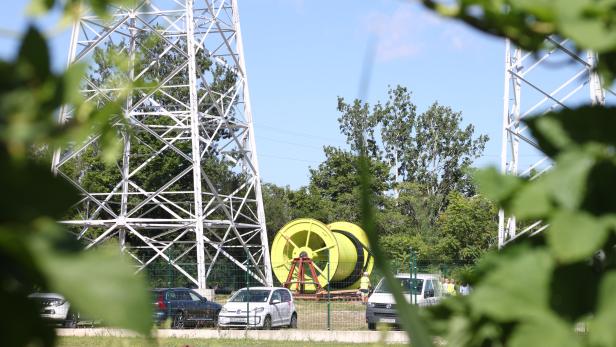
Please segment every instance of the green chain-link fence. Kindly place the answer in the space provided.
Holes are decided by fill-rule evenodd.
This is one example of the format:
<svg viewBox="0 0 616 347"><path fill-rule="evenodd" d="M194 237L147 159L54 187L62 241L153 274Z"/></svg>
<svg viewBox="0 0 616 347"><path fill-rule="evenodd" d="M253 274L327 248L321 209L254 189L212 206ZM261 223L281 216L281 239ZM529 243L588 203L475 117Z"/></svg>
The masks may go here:
<svg viewBox="0 0 616 347"><path fill-rule="evenodd" d="M298 329L323 330L365 330L369 328L366 322L366 305L357 286L350 286L358 283L358 278L352 278L347 282L340 282L333 288L324 283L320 283L322 288L316 289L310 274L310 269L305 267L306 278L305 293L300 293L296 275L293 279L295 283L287 286L293 292L295 308L298 314ZM213 300L218 303L224 305L233 294L241 288L262 286L262 284L237 266L229 262L218 264L211 269L206 286L214 291ZM411 277L423 274L435 274L441 283L451 280L458 280L454 288L454 293L459 293L459 279L464 270L470 267L468 263L437 260L419 260L412 256L400 262L392 262L392 267L398 274L411 274ZM149 268L148 274L152 289L156 288L195 287L171 262L160 262ZM371 292L376 288L383 275L375 268L369 276ZM178 264L191 275L196 277L196 268L192 268L187 264ZM448 295L447 285L442 285L436 294L439 298ZM284 287L284 283L274 278L274 286ZM354 266L354 264L339 264L339 266ZM323 268L323 273L329 270Z"/></svg>

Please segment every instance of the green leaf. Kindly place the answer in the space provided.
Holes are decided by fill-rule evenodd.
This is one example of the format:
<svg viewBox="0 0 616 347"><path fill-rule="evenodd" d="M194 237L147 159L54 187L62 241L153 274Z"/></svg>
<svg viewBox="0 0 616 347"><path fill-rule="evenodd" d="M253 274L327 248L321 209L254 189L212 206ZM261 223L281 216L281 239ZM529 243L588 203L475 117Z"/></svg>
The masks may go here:
<svg viewBox="0 0 616 347"><path fill-rule="evenodd" d="M12 221L28 222L41 215L60 218L64 215L69 207L77 201L78 197L73 187L65 180L53 176L49 166L44 166L30 162L16 162L1 158L0 163L0 180L11 184L4 184L2 190L3 199L0 199L0 222ZM49 203L52 198L54 203Z"/></svg>
<svg viewBox="0 0 616 347"><path fill-rule="evenodd" d="M568 325L558 318L550 314L525 321L521 323L514 331L507 346L514 347L528 347L532 346L551 347L581 347L582 345L580 340L575 334L573 327Z"/></svg>
<svg viewBox="0 0 616 347"><path fill-rule="evenodd" d="M573 262L585 259L589 257L601 247L607 239L609 233L608 226L602 221L597 218L583 212L565 211L559 211L550 219L550 228L546 232L547 241L553 254L560 260L567 263Z"/></svg>
<svg viewBox="0 0 616 347"><path fill-rule="evenodd" d="M587 178L595 162L594 157L584 151L570 150L558 156L556 162L555 168L547 174L546 180L550 187L550 193L559 204L563 207L570 210L578 208L582 203L586 194L587 184Z"/></svg>
<svg viewBox="0 0 616 347"><path fill-rule="evenodd" d="M27 293L9 289L7 285L0 286L0 304L5 312L0 318L0 329L2 346L24 347L37 346L46 347L50 347L54 346L55 334L54 330L48 322L43 321L39 313L40 307L31 300L27 298ZM3 266L9 265L3 263Z"/></svg>
<svg viewBox="0 0 616 347"><path fill-rule="evenodd" d="M24 64L30 71L33 74L40 80L45 80L50 74L50 64L48 48L46 41L42 34L33 26L30 26L27 31L20 45L18 60L20 64Z"/></svg>
<svg viewBox="0 0 616 347"><path fill-rule="evenodd" d="M423 322L420 318L416 307L408 303L396 281L384 253L379 244L378 235L376 229L376 221L375 214L372 202L373 197L371 188L373 179L370 170L370 160L365 154L365 148L362 148L359 160L359 164L361 195L362 227L366 231L372 250L375 260L375 265L383 272L385 280L389 287L392 288L392 293L399 306L398 310L402 326L413 341L414 346L423 347L432 346L432 341L428 331Z"/></svg>
<svg viewBox="0 0 616 347"><path fill-rule="evenodd" d="M614 213L616 206L616 185L611 184L616 176L616 160L609 158L605 158L597 161L588 176L585 189L587 190L586 196L581 208L582 209L596 216L604 216Z"/></svg>
<svg viewBox="0 0 616 347"><path fill-rule="evenodd" d="M30 235L20 228L4 228L0 223L0 260L2 271L0 271L0 305L7 314L0 315L0 338L3 346L37 346L50 347L54 345L55 335L52 327L43 321L39 313L40 308L31 300L27 298L34 286L40 285L44 282L41 275L33 261L31 252L25 243L25 235Z"/></svg>
<svg viewBox="0 0 616 347"><path fill-rule="evenodd" d="M33 16L45 14L47 12L52 8L55 2L55 0L31 0L29 6L28 4L27 12L31 15L35 15Z"/></svg>
<svg viewBox="0 0 616 347"><path fill-rule="evenodd" d="M149 335L152 325L152 309L147 287L143 277L134 275L134 266L121 254L118 246L114 247L110 246L86 251L74 251L75 244L67 232L48 222L43 222L40 227L42 231L31 238L30 242L33 255L37 264L45 275L51 289L62 294L86 316L101 320L110 325L130 329L145 335Z"/></svg>
<svg viewBox="0 0 616 347"><path fill-rule="evenodd" d="M612 346L616 345L616 329L614 329L616 318L616 271L610 271L605 274L600 285L596 315L589 323L589 332L590 330L589 340L592 346Z"/></svg>
<svg viewBox="0 0 616 347"><path fill-rule="evenodd" d="M63 84L64 98L64 102L68 104L76 104L80 103L83 99L81 92L80 84L81 84L86 68L85 64L72 64L64 73L62 77Z"/></svg>
<svg viewBox="0 0 616 347"><path fill-rule="evenodd" d="M616 139L613 135L616 130L616 108L612 107L590 106L586 106L575 109L565 109L558 112L551 113L541 116L530 117L523 121L529 126L533 137L538 143L541 150L549 156L554 157L568 146L592 143L598 143L612 146L616 146Z"/></svg>
<svg viewBox="0 0 616 347"><path fill-rule="evenodd" d="M591 49L598 52L602 52L616 48L616 33L611 22L605 20L605 13L613 10L611 1L579 0L561 0L553 2L558 26L564 36L572 39L577 43L579 48Z"/></svg>
<svg viewBox="0 0 616 347"><path fill-rule="evenodd" d="M545 218L552 211L553 205L550 200L549 191L549 187L544 178L546 177L541 177L522 186L512 199L511 205L512 213L518 218L522 220L528 220L536 218Z"/></svg>
<svg viewBox="0 0 616 347"><path fill-rule="evenodd" d="M536 17L542 20L547 21L551 21L554 19L553 6L553 0L515 0L515 6L519 9L527 11L531 13Z"/></svg>
<svg viewBox="0 0 616 347"><path fill-rule="evenodd" d="M510 198L514 191L515 191L521 186L523 181L518 177L500 174L494 167L482 170L477 170L474 174L474 179L477 183L481 192L491 199L499 203L502 203Z"/></svg>
<svg viewBox="0 0 616 347"><path fill-rule="evenodd" d="M562 264L555 269L552 275L550 305L555 314L562 319L574 323L593 313L596 305L598 293L599 281L601 277L601 273L595 270L593 262L583 261L570 264Z"/></svg>
<svg viewBox="0 0 616 347"><path fill-rule="evenodd" d="M496 265L479 284L469 299L471 304L479 314L484 314L500 321L505 322L544 315L548 308L550 275L554 265L553 261L548 252L543 249L535 250L517 247L509 247L499 255Z"/></svg>

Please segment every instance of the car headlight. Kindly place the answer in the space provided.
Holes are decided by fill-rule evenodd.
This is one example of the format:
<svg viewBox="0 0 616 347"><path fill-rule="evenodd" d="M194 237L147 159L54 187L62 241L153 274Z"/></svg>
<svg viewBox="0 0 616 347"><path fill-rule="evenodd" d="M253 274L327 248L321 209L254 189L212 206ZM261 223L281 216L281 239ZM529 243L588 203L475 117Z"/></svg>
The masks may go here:
<svg viewBox="0 0 616 347"><path fill-rule="evenodd" d="M368 307L373 308L375 307L375 303L372 303L370 301L367 305Z"/></svg>
<svg viewBox="0 0 616 347"><path fill-rule="evenodd" d="M264 307L259 307L254 309L255 313L259 313L264 311L265 310Z"/></svg>
<svg viewBox="0 0 616 347"><path fill-rule="evenodd" d="M223 307L220 312L221 313L225 313L229 312L227 308Z"/></svg>
<svg viewBox="0 0 616 347"><path fill-rule="evenodd" d="M66 301L67 300L58 299L57 300L53 300L48 304L51 306L59 306L63 305Z"/></svg>

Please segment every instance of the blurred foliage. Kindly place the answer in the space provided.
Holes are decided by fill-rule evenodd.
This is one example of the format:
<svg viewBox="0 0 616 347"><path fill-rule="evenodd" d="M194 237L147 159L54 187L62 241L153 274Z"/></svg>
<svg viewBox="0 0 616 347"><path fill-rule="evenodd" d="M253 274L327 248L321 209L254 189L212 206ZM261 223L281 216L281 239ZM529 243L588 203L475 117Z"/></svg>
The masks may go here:
<svg viewBox="0 0 616 347"><path fill-rule="evenodd" d="M105 248L84 252L80 244L56 222L79 197L73 186L51 174L49 157L41 157L40 153L49 153L66 144L83 142L93 134L101 134L101 154L111 160L117 157L117 132L123 129L123 119L119 102L96 105L84 102L79 90L85 70L82 65L75 65L60 73L52 72L49 51L44 37L36 27L30 26L22 38L19 51L14 60L0 60L0 73L3 77L0 83L0 176L4 183L0 209L0 305L6 310L0 319L0 344L7 346L53 346L56 336L51 326L45 324L39 314L40 308L26 298L34 290L58 292L66 297L77 310L87 316L103 320L108 325L128 328L148 336L151 328L151 305L143 278L133 275L133 265L119 254L119 247ZM40 15L55 7L67 8L75 4L92 5L100 14L112 3L118 4L122 1L93 0L89 1L61 1L45 0L33 2ZM73 110L71 119L62 124L57 123L56 113L64 106Z"/></svg>
<svg viewBox="0 0 616 347"><path fill-rule="evenodd" d="M374 256L376 268L384 275L384 280L388 287L392 289L392 293L397 304L397 311L400 321L401 326L408 334L413 346L424 347L432 345L431 337L424 323L420 318L417 308L410 304L403 295L402 290L394 276L394 269L385 253L380 241L376 228L376 210L373 199L374 194L371 189L373 178L369 164L370 160L364 145L364 141L360 137L360 162L361 216L361 226L366 231L371 248L372 255Z"/></svg>
<svg viewBox="0 0 616 347"><path fill-rule="evenodd" d="M451 299L430 310L429 322L433 333L444 337L450 346L616 346L616 223L616 193L612 183L616 174L616 156L614 134L616 130L616 108L597 105L566 109L540 116L528 117L523 121L530 129L541 150L555 162L554 168L535 180L500 175L494 168L475 173L482 192L524 223L540 220L550 228L535 237L517 239L499 252L485 256L470 276L474 289L470 296ZM614 56L616 52L616 1L576 0L533 1L521 0L469 0L436 2L424 0L424 4L442 14L459 19L484 32L509 38L526 50L537 52L546 47L544 40L548 35L570 38L579 50L591 49L599 54L598 70L602 74L604 85L611 85L616 68ZM583 328L584 334L576 333Z"/></svg>
<svg viewBox="0 0 616 347"><path fill-rule="evenodd" d="M453 0L419 0L427 7L445 16L461 20L473 27L486 33L511 39L516 45L530 52L537 52L545 48L550 48L550 43L544 40L549 36L568 38L572 40L579 52L586 50L592 50L598 54L598 63L597 68L607 86L611 84L616 74L616 33L614 29L616 13L616 7L613 0Z"/></svg>

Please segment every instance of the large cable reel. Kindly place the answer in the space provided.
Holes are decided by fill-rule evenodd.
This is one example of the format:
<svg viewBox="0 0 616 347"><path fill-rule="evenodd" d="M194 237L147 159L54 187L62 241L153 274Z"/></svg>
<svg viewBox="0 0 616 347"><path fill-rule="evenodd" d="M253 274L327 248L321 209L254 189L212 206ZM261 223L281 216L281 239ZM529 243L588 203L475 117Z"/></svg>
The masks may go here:
<svg viewBox="0 0 616 347"><path fill-rule="evenodd" d="M344 222L337 222L327 225L317 220L309 218L303 218L291 221L281 228L274 238L271 249L271 257L273 272L281 284L286 282L292 267L293 259L300 258L307 258L312 260L320 284L331 289L357 289L363 272L371 272L374 262L368 246L369 246L367 235L360 227L352 223ZM308 283L305 287L305 292L315 292L316 286ZM293 273L293 280L297 282L297 273ZM329 276L328 273L328 259L329 261Z"/></svg>

